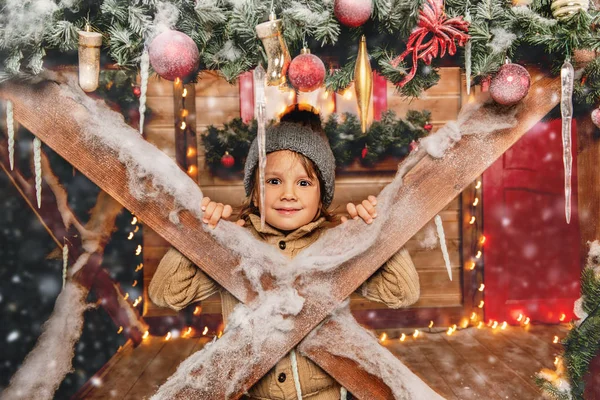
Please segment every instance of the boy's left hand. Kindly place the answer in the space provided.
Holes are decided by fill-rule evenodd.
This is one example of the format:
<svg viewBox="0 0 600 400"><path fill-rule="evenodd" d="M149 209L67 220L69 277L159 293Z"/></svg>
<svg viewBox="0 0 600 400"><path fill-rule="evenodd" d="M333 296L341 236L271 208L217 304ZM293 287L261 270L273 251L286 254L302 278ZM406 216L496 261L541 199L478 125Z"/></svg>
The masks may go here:
<svg viewBox="0 0 600 400"><path fill-rule="evenodd" d="M361 204L355 205L352 203L348 203L346 207L350 218L355 219L362 218L367 224L371 224L373 221L373 219L377 217L377 212L375 208L377 204L377 200L375 196L369 195L367 200L363 200ZM348 217L342 216L341 219L342 223L348 222Z"/></svg>

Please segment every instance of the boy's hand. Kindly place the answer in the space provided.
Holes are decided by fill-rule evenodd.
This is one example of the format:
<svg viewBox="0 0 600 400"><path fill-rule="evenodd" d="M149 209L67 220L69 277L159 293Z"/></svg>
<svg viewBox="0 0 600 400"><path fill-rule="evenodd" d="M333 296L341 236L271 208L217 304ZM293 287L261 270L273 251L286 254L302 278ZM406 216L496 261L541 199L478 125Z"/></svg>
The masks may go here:
<svg viewBox="0 0 600 400"><path fill-rule="evenodd" d="M203 214L202 222L207 223L210 228L214 229L219 220L223 219L227 220L232 214L232 207L229 205L225 205L222 203L218 203L211 201L209 197L203 197L201 204L201 209L204 213ZM239 219L236 224L243 226L245 221Z"/></svg>
<svg viewBox="0 0 600 400"><path fill-rule="evenodd" d="M363 200L361 204L355 205L352 203L348 203L346 207L350 218L355 219L362 218L367 224L371 224L373 221L373 219L377 217L377 213L375 207L377 204L377 200L375 196L369 195L367 200ZM348 222L348 218L342 215L341 219L342 223Z"/></svg>

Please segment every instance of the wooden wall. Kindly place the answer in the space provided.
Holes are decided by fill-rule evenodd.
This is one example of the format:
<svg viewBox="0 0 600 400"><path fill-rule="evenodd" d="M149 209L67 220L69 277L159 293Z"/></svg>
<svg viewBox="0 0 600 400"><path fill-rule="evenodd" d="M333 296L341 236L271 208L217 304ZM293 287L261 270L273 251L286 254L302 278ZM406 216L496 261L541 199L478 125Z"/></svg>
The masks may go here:
<svg viewBox="0 0 600 400"><path fill-rule="evenodd" d="M406 244L420 275L421 287L421 299L412 307L449 307L462 305L461 264L461 240L460 200L457 196L440 214L443 221L454 277L453 282L449 280L440 249L426 250L419 244L425 235L423 229ZM424 93L421 98L409 101L396 94L394 85L388 84L388 108L394 110L402 118L409 109L431 110L434 130L456 118L461 105L461 77L459 68L442 68L440 83ZM219 125L239 116L239 89L237 85L230 85L212 73L203 73L195 88L197 131L199 135L203 134L209 124ZM359 202L371 194L376 194L393 179L395 162L386 162L370 170L357 166L339 173L336 182L336 192L332 205L333 210L343 212L346 202ZM153 115L146 125L145 132L146 138L174 158L175 154L175 135L173 101L173 82L155 80L149 83L147 105L152 109ZM205 164L205 154L201 140L198 140L198 182L204 194L217 201L239 206L244 198L244 192L241 180L228 180L210 175ZM168 244L146 227L144 233L144 289L148 286L159 260L168 248ZM172 311L159 308L152 304L145 293L144 316L173 315ZM351 302L353 309L377 309L385 306L367 301L358 295L353 295ZM220 301L217 295L203 302L203 313L220 313Z"/></svg>

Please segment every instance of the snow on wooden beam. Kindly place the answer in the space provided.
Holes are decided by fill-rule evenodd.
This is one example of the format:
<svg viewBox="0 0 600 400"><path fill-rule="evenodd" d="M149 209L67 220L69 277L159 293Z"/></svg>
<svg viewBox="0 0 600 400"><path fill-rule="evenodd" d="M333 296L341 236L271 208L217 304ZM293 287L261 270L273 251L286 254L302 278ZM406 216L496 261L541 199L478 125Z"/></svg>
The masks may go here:
<svg viewBox="0 0 600 400"><path fill-rule="evenodd" d="M184 213L179 227L160 215L159 209L171 209L173 199L161 193L154 203L141 203L125 190L127 183L125 167L111 153L98 153L81 139L70 113L87 111L63 94L58 84L45 82L36 87L16 84L0 86L0 96L12 100L15 106L15 116L22 124L130 210L227 289L242 300L248 301L245 284L242 277L232 273L238 260L200 228L200 223L192 215ZM485 136L466 136L441 159L424 158L410 171L396 197L395 207L403 210L401 217L384 227L387 237L362 255L354 258L327 276L322 278L336 282L334 295L341 302L346 298L423 226L558 103L560 86L559 80L544 77L535 81L528 96L522 101L517 114L518 123L516 127ZM293 320L294 327L285 341L263 341L259 359L244 367L251 371L230 398L238 398L333 311L336 305L323 306L315 296L307 295L304 308ZM364 381L364 374L355 369L345 370L342 365L331 361L332 354L322 351L311 355L313 360L325 367L326 371L339 379L342 384L350 387ZM211 395L220 398L225 396L227 382L216 380L210 390ZM391 393L384 387L371 389L378 393ZM477 119L480 115L477 111L471 118ZM230 357L245 358L241 354ZM218 347L223 340L212 345Z"/></svg>

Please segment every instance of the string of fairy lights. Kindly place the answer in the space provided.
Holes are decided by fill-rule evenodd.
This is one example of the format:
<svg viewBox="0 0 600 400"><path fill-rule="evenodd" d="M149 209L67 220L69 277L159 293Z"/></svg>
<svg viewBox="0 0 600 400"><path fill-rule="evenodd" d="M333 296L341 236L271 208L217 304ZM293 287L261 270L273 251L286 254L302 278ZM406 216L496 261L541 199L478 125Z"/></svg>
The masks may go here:
<svg viewBox="0 0 600 400"><path fill-rule="evenodd" d="M468 225L473 228L469 231L472 236L471 245L471 257L465 260L465 269L470 272L475 272L477 289L474 291L473 310L468 318L464 317L459 324L454 324L436 329L434 321L430 321L426 329L415 329L410 333L401 333L396 342L404 342L410 339L417 340L425 334L445 334L451 336L460 328L464 329L470 327L478 329L488 328L495 332L506 330L509 325L507 321L499 321L491 319L484 323L483 315L485 304L484 296L485 286L483 279L483 266L484 246L487 240L482 230L481 217L482 182L479 178L469 189L463 192L463 196L468 195L470 204L467 217ZM531 318L521 313L516 319L520 327L527 331L531 325ZM382 332L378 337L381 344L388 344L392 341L387 332ZM552 344L558 344L562 339L556 335L552 339ZM567 316L563 313L559 317L559 322L564 323ZM555 355L553 365L558 365L560 357Z"/></svg>

